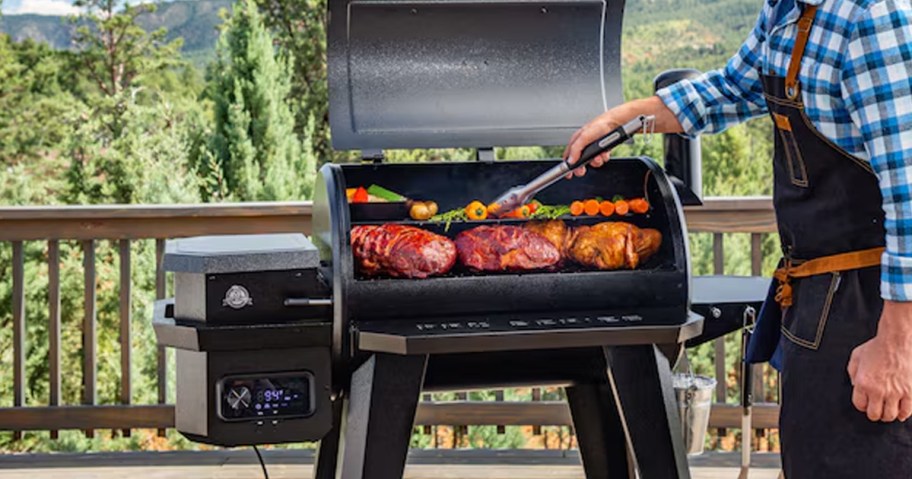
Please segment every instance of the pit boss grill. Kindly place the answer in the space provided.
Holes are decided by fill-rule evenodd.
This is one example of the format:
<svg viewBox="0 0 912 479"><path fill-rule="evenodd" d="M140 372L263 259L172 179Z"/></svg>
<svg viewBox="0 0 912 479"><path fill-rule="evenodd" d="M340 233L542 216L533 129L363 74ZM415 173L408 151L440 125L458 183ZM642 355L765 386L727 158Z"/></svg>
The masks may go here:
<svg viewBox="0 0 912 479"><path fill-rule="evenodd" d="M331 128L336 149L361 149L365 162L324 165L316 181L311 234L204 237L169 241L163 265L175 274L175 298L157 303L154 324L159 343L177 348L176 428L195 441L226 446L320 440L316 478L400 478L421 391L553 384L565 386L587 478L626 477L634 464L643 478L689 478L669 371L685 346L702 342L703 316L709 317L711 338L741 326L741 310L760 301L744 294L712 295L722 280L694 281L703 298L693 306L686 231L679 197L698 204L700 194L687 188L699 179L697 148L676 137L666 139L670 175L649 158L616 158L582 178L559 181L538 193L539 213L477 210L460 214L471 201L488 202L560 164L560 160L508 161L494 159L494 146L560 146L582 123L622 100L619 68L622 1L330 0L328 36ZM476 161L392 164L384 162L384 148L468 147L477 150ZM631 198L629 213L614 205L577 215L560 208L580 199Z"/></svg>

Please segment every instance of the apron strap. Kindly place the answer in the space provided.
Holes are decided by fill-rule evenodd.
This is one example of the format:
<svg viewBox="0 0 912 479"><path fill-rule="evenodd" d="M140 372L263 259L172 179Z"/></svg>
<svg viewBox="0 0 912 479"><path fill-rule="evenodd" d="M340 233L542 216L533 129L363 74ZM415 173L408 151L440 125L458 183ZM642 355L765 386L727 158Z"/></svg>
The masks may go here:
<svg viewBox="0 0 912 479"><path fill-rule="evenodd" d="M792 306L792 294L790 282L790 278L802 278L821 274L838 272L875 266L881 264L881 257L886 248L880 247L849 252L809 260L797 265L793 265L789 262L784 266L775 271L774 276L779 283L777 291L776 300L782 307Z"/></svg>
<svg viewBox="0 0 912 479"><path fill-rule="evenodd" d="M802 59L809 37L810 30L814 20L818 7L817 5L806 5L797 23L798 31L785 81L786 95L790 100L796 100L799 94L798 83L798 76Z"/></svg>

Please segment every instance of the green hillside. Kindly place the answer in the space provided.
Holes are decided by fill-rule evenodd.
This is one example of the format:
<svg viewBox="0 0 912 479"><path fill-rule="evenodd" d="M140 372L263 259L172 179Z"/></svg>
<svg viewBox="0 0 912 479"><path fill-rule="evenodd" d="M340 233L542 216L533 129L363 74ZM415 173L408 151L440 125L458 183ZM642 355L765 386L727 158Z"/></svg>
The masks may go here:
<svg viewBox="0 0 912 479"><path fill-rule="evenodd" d="M183 52L189 57L207 59L211 57L218 36L216 28L222 21L219 15L219 10L230 8L231 0L184 0L160 4L156 12L141 16L138 23L148 31L163 28L167 29L169 39L184 38ZM15 42L29 38L39 42L45 42L57 49L69 49L74 28L67 17L32 15L9 15L0 17L0 32L9 34Z"/></svg>

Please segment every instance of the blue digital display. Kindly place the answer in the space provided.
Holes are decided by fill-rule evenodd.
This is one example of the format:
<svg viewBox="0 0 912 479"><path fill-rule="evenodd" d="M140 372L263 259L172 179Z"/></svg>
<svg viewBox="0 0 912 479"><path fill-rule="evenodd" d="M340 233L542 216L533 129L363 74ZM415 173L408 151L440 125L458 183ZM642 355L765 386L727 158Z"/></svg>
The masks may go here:
<svg viewBox="0 0 912 479"><path fill-rule="evenodd" d="M289 418L309 416L313 411L313 379L309 372L289 373L256 376L234 376L223 378L218 384L219 406L219 417L228 421Z"/></svg>

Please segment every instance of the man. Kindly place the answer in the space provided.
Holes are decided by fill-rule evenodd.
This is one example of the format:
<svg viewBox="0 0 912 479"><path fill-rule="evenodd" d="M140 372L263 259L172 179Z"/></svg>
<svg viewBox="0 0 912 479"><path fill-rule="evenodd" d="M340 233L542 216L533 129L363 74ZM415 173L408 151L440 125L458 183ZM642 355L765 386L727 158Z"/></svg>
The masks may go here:
<svg viewBox="0 0 912 479"><path fill-rule="evenodd" d="M657 132L695 134L717 132L761 113L770 113L775 125L774 198L784 258L778 274L777 312L781 306L782 404L780 422L784 473L790 479L817 478L912 478L912 398L912 59L912 7L909 0L767 0L747 41L725 67L661 90L654 97L625 103L597 117L574 134L564 155L573 163L584 147L638 114L655 115ZM608 159L605 154L591 164L596 167Z"/></svg>

